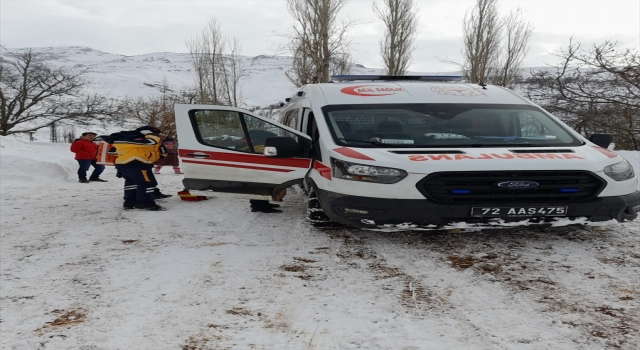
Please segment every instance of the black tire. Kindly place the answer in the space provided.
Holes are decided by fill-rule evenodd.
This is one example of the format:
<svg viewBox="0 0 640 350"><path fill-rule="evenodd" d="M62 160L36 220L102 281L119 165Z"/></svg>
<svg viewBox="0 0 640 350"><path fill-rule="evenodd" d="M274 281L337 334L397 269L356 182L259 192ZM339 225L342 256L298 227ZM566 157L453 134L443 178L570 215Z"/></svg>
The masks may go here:
<svg viewBox="0 0 640 350"><path fill-rule="evenodd" d="M344 227L344 225L331 221L329 217L325 213L319 200L314 187L310 184L308 192L308 199L307 218L313 227L326 228Z"/></svg>
<svg viewBox="0 0 640 350"><path fill-rule="evenodd" d="M309 186L308 197L307 217L310 222L314 225L320 223L330 222L330 220L325 213L318 198L313 186Z"/></svg>

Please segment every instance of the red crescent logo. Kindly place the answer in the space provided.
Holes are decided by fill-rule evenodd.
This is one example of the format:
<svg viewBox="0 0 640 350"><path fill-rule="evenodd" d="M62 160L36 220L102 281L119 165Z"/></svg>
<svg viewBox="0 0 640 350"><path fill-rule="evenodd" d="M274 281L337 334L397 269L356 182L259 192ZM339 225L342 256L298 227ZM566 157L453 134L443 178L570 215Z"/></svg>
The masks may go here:
<svg viewBox="0 0 640 350"><path fill-rule="evenodd" d="M405 90L399 87L389 87L381 85L360 85L358 86L352 86L343 88L339 91L343 93L356 96L383 96L392 95Z"/></svg>

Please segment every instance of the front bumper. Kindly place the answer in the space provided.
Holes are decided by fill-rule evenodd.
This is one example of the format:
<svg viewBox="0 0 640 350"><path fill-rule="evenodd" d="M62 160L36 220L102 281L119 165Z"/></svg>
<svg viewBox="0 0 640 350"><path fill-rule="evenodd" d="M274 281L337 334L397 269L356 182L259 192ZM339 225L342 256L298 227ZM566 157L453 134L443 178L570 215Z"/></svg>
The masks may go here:
<svg viewBox="0 0 640 350"><path fill-rule="evenodd" d="M479 226L485 225L495 227L497 222L517 222L529 219L529 223L547 224L561 218L568 219L585 218L591 222L608 221L612 219L622 222L636 219L640 210L640 190L626 196L599 197L587 201L573 202L533 203L490 203L490 207L525 207L564 206L568 207L566 216L554 217L538 217L497 218L471 217L471 207L486 207L488 204L445 204L437 203L424 199L389 199L344 195L329 191L317 190L319 199L325 212L330 219L340 223L359 228L374 228L386 225L409 225L413 227L426 227L433 228L442 227L457 223L467 223Z"/></svg>

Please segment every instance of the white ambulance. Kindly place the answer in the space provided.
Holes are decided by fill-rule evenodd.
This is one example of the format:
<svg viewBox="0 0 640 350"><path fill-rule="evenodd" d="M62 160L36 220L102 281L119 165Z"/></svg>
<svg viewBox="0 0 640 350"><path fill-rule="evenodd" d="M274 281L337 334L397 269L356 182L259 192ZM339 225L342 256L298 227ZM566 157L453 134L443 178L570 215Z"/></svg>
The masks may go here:
<svg viewBox="0 0 640 350"><path fill-rule="evenodd" d="M587 139L535 104L502 87L460 83L458 77L339 76L331 83L306 85L287 101L280 116L280 123L239 108L208 105L175 105L175 114L186 190L261 195L280 200L290 186L300 184L309 195L309 217L313 223L335 222L361 228L402 227L443 227L458 223L485 225L541 224L568 219L579 223L611 220L626 221L636 218L640 209L638 179L628 161L606 148L612 142L611 135L597 134Z"/></svg>

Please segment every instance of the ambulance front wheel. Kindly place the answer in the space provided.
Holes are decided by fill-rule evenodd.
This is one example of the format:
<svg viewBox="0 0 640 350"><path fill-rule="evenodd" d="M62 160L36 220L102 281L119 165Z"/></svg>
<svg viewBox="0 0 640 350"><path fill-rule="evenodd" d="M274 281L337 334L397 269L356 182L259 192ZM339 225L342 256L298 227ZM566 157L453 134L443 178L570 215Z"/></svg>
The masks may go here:
<svg viewBox="0 0 640 350"><path fill-rule="evenodd" d="M307 217L311 224L316 227L324 227L328 225L331 221L324 211L319 200L314 187L310 184L308 192L308 200Z"/></svg>

